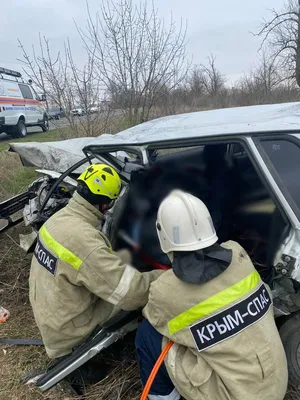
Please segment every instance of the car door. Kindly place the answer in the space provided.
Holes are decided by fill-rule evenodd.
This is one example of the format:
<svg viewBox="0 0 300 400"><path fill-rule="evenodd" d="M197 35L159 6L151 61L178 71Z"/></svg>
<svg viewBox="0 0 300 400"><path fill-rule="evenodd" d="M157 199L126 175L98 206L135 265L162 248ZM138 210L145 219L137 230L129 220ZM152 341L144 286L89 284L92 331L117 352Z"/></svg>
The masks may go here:
<svg viewBox="0 0 300 400"><path fill-rule="evenodd" d="M22 93L23 97L25 101L25 106L26 124L32 124L37 123L38 117L37 119L36 111L36 107L34 97L32 92L29 86L28 85L19 83L19 87Z"/></svg>
<svg viewBox="0 0 300 400"><path fill-rule="evenodd" d="M33 87L30 87L34 97L34 104L35 110L34 112L35 116L35 120L39 121L43 121L44 119L45 111L46 111L44 107L40 97L36 92Z"/></svg>
<svg viewBox="0 0 300 400"><path fill-rule="evenodd" d="M16 82L8 81L3 80L1 83L2 91L0 87L0 102L5 119L5 125L16 125L20 117L24 115L26 118L25 105L25 100L23 99L23 95Z"/></svg>
<svg viewBox="0 0 300 400"><path fill-rule="evenodd" d="M299 183L300 161L300 134L292 135L290 134L278 135L265 135L254 138L253 143L255 147L252 147L256 156L262 167L262 171L272 187L275 194L290 223L291 228L287 236L281 242L276 257L275 263L280 274L292 278L300 283L300 187Z"/></svg>

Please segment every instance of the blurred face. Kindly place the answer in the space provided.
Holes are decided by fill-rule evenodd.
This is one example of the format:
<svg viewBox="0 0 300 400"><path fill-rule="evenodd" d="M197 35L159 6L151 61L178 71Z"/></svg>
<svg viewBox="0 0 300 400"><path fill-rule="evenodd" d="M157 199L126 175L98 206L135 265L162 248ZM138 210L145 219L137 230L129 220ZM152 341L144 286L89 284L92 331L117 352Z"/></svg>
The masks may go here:
<svg viewBox="0 0 300 400"><path fill-rule="evenodd" d="M102 213L105 214L109 209L109 204L105 204L100 206L101 208Z"/></svg>
<svg viewBox="0 0 300 400"><path fill-rule="evenodd" d="M99 206L101 207L99 208L102 213L105 214L108 210L112 208L115 202L115 200L111 200L111 202L107 204L103 204Z"/></svg>

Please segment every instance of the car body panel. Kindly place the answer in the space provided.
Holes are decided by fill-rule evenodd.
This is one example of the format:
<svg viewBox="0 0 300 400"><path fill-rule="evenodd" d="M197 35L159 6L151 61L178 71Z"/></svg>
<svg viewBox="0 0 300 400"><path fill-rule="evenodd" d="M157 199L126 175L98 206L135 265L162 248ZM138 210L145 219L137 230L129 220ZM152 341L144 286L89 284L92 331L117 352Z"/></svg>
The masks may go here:
<svg viewBox="0 0 300 400"><path fill-rule="evenodd" d="M78 162L86 158L83 152L83 148L95 138L85 137L83 138L79 138L50 142L36 142L10 143L9 151L18 153L24 166L28 166L45 169L61 173L64 172ZM122 151L110 153L112 157L118 158L121 160L128 156L128 154ZM75 171L75 173L82 173L88 164L84 164ZM103 157L102 162L106 161Z"/></svg>
<svg viewBox="0 0 300 400"><path fill-rule="evenodd" d="M24 166L30 166L59 172L63 172L79 161L85 158L82 152L82 146L89 142L91 138L82 138L80 139L75 139L75 143L70 140L54 142L45 142L41 143L37 142L15 143L11 143L9 151L18 153ZM83 171L85 167L82 167L79 172Z"/></svg>
<svg viewBox="0 0 300 400"><path fill-rule="evenodd" d="M95 139L88 144L87 149L97 146L102 149L111 146L124 146L131 145L152 147L152 143L158 143L182 141L188 142L189 139L210 138L216 138L219 136L227 136L248 135L261 132L266 133L293 131L300 132L300 102L289 103L241 107L196 112L176 115L159 118L133 127L123 131L115 135L105 134Z"/></svg>
<svg viewBox="0 0 300 400"><path fill-rule="evenodd" d="M58 179L62 174L58 172L49 170L41 169L36 169L36 173L37 172L43 175L47 175L53 178ZM69 177L65 177L63 180L63 182L65 182L75 187L77 187L77 182L76 180Z"/></svg>
<svg viewBox="0 0 300 400"><path fill-rule="evenodd" d="M179 144L189 143L192 139L200 139L231 136L247 136L259 133L263 134L278 132L300 133L300 102L269 105L264 105L205 111L177 115L155 119L120 132L114 135L104 134L96 138L88 137L48 143L11 143L11 150L19 153L22 159L28 165L49 169L61 172L83 157L82 150L88 151L95 148L100 151L117 151L126 146L135 146L142 154L145 148L153 148L155 143L162 145ZM51 155L55 158L56 151L64 156L64 160L57 166L57 161L46 160L44 166L42 161L43 155ZM147 162L145 154L143 154L143 163ZM71 160L65 160L67 152ZM32 155L35 161L32 161ZM40 151L41 155L37 156Z"/></svg>
<svg viewBox="0 0 300 400"><path fill-rule="evenodd" d="M276 255L274 265L276 265L279 272L286 276L290 277L296 281L300 282L300 230L291 228L289 234L283 241Z"/></svg>

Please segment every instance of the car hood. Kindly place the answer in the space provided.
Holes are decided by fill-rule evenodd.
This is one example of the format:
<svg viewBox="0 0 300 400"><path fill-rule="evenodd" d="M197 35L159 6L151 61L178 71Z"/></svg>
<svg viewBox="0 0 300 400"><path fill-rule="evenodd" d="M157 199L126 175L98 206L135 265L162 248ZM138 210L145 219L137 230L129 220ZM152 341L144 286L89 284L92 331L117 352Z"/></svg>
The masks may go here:
<svg viewBox="0 0 300 400"><path fill-rule="evenodd" d="M76 163L82 160L85 156L82 150L86 146L96 138L86 137L82 138L78 138L60 141L48 142L40 142L10 143L9 151L15 152L19 154L21 161L24 166L29 166L53 171L61 173L65 171ZM120 159L128 155L123 152L118 152L116 153L109 153ZM80 173L86 168L87 164L84 164L74 172Z"/></svg>

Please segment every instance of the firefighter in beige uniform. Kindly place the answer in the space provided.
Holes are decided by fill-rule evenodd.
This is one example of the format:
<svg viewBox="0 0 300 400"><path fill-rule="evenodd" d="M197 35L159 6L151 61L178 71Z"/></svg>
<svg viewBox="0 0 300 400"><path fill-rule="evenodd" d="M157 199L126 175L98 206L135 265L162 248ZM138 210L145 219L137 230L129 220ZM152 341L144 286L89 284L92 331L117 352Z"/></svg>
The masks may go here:
<svg viewBox="0 0 300 400"><path fill-rule="evenodd" d="M145 305L148 299L148 292L150 284L161 272L140 273L130 265L124 263L117 254L112 251L109 241L97 228L100 224L105 211L109 205L119 194L121 186L120 178L114 169L104 164L93 164L79 178L77 190L67 206L52 216L39 231L38 239L31 265L30 278L30 299L36 322L41 333L47 353L50 358L57 358L68 354L94 330L96 326L105 322L119 309L128 310L133 310Z"/></svg>
<svg viewBox="0 0 300 400"><path fill-rule="evenodd" d="M217 238L208 210L202 202L193 196L180 191L173 191L162 203L158 211L157 230L162 250L169 255L172 262L172 270L168 271L151 284L149 300L143 312L146 318L137 331L136 344L142 381L144 385L159 354L169 339L175 342L168 354L151 388L149 400L177 400L182 396L188 400L283 400L287 386L287 363L283 347L274 320L272 309L272 301L268 290L261 280L246 252L238 243L231 241L218 245Z"/></svg>

